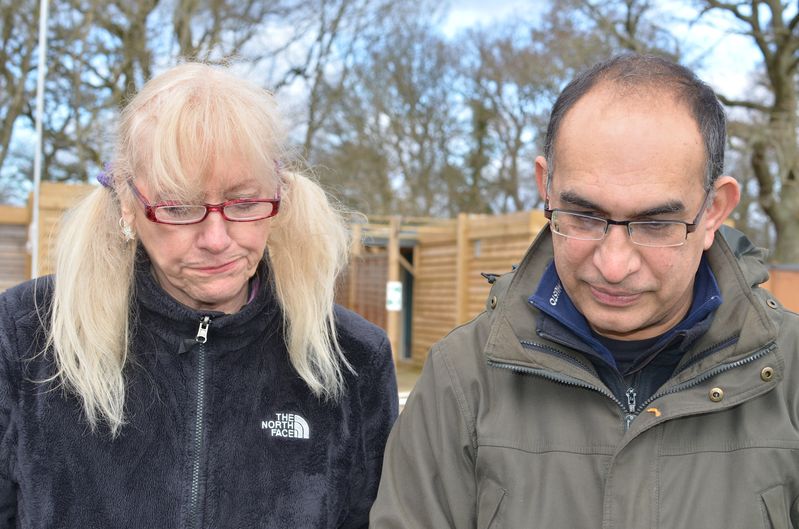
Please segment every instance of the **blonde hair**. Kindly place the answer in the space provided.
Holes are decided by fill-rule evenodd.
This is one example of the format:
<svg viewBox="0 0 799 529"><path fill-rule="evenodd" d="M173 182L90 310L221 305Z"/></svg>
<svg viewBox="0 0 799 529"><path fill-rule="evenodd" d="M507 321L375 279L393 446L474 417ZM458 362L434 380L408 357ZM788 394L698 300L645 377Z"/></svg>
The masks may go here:
<svg viewBox="0 0 799 529"><path fill-rule="evenodd" d="M123 373L129 347L136 244L123 239L118 224L123 204L139 208L126 183L136 177L157 194L195 200L216 160L241 160L264 184L281 190L280 214L274 216L265 254L282 311L285 341L292 365L317 397L337 399L344 390L342 368L350 369L336 338L333 301L336 278L347 262L350 235L342 217L316 182L297 171L286 170L285 136L272 95L252 83L237 78L224 69L194 62L177 66L149 81L122 111L114 159L108 174L111 190L102 188L93 191L63 219L56 247L57 256L54 293L47 344L54 349L57 371L53 378L81 399L84 412L93 429L103 420L115 436L124 422L125 383Z"/></svg>

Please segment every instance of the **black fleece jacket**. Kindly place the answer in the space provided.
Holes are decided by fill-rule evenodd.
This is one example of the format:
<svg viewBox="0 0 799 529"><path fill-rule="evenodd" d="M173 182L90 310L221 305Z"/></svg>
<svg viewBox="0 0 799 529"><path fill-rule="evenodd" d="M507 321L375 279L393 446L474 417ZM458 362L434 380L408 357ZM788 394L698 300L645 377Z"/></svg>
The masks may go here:
<svg viewBox="0 0 799 529"><path fill-rule="evenodd" d="M40 354L45 334L35 306L46 307L50 301L52 278L25 283L0 295L0 528L332 528L365 527L379 481L385 440L398 412L396 381L388 342L383 331L350 311L336 307L339 342L356 373L345 373L346 393L337 403L315 398L290 364L283 338L280 311L267 278L254 299L235 315L194 312L166 295L145 268L137 271L131 349L125 369L127 422L114 439L103 424L93 433L84 418L78 398L45 381L55 373L51 353ZM209 320L205 344L195 341L202 318Z"/></svg>

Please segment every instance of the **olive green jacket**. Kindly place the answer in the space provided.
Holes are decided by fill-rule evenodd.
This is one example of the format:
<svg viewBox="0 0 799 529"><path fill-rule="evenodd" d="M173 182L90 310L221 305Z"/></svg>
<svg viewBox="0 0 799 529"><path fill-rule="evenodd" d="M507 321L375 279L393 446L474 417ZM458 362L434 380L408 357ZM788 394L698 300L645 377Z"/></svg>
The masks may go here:
<svg viewBox="0 0 799 529"><path fill-rule="evenodd" d="M760 254L739 232L727 231L706 253L724 298L709 330L690 347L671 379L646 403L641 403L628 430L625 426L626 411L597 377L590 363L580 354L536 336L537 310L527 302L551 257L551 237L547 229L533 244L516 271L501 277L493 286L485 311L435 344L415 389L389 437L378 498L372 509L370 528L452 528L641 529L645 528L736 529L799 527L799 316L786 310L758 285L768 277Z"/></svg>

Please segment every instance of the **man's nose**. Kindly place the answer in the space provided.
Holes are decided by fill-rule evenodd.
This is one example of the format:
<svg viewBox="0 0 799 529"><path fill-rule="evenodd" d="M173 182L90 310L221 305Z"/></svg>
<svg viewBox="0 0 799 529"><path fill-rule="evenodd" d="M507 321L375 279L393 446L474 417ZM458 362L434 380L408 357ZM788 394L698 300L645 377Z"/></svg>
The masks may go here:
<svg viewBox="0 0 799 529"><path fill-rule="evenodd" d="M621 283L626 278L640 268L641 258L637 247L630 239L627 226L621 225L609 225L608 230L603 240L599 241L593 255L593 263L607 282L613 284Z"/></svg>

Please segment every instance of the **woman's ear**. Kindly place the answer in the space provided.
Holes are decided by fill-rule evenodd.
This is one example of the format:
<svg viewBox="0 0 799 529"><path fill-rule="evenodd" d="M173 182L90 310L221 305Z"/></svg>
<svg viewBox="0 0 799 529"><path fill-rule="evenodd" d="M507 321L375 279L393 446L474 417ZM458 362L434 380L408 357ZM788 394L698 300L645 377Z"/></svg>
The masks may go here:
<svg viewBox="0 0 799 529"><path fill-rule="evenodd" d="M120 202L121 217L124 222L128 225L134 227L136 218L135 210L131 207L129 202L120 197L121 204Z"/></svg>

